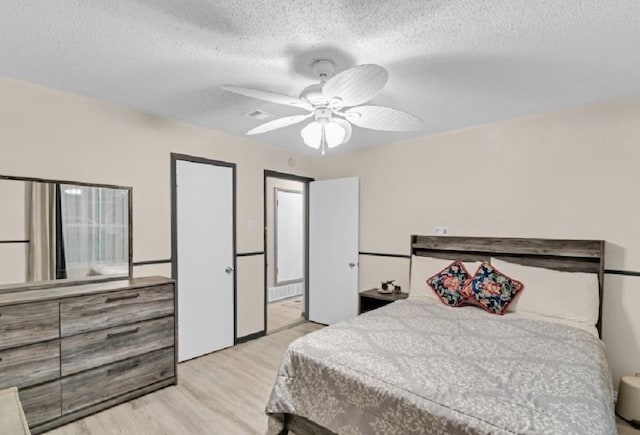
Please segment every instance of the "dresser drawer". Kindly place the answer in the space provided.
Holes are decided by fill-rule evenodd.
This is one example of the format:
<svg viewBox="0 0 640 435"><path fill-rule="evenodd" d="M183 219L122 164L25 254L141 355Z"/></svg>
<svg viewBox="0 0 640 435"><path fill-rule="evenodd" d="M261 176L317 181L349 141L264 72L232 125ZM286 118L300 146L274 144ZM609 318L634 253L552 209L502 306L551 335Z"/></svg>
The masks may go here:
<svg viewBox="0 0 640 435"><path fill-rule="evenodd" d="M61 416L61 389L60 380L51 382L27 389L19 389L19 395L29 426L32 427Z"/></svg>
<svg viewBox="0 0 640 435"><path fill-rule="evenodd" d="M174 293L172 283L167 285L129 290L80 297L67 300L60 303L60 323L61 335L64 337L80 333L98 330L158 317L172 315L174 311Z"/></svg>
<svg viewBox="0 0 640 435"><path fill-rule="evenodd" d="M59 335L59 323L58 302L41 302L34 303L0 307L0 349L4 349L57 338Z"/></svg>
<svg viewBox="0 0 640 435"><path fill-rule="evenodd" d="M0 351L0 389L13 386L21 388L55 379L60 376L60 363L59 340L53 340L48 342Z"/></svg>
<svg viewBox="0 0 640 435"><path fill-rule="evenodd" d="M151 353L70 376L62 379L62 412L66 414L94 404L155 383L174 376L175 370L174 349L166 349Z"/></svg>
<svg viewBox="0 0 640 435"><path fill-rule="evenodd" d="M174 316L153 320L145 321L140 323L107 329L68 337L61 340L61 368L62 376L68 375L125 359L174 345Z"/></svg>

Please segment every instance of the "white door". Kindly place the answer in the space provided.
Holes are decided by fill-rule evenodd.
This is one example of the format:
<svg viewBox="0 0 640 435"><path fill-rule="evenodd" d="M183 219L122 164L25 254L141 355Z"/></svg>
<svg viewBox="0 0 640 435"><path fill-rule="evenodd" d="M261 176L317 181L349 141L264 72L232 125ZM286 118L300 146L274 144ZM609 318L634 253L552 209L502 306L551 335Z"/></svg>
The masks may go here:
<svg viewBox="0 0 640 435"><path fill-rule="evenodd" d="M234 285L233 188L233 168L222 166L178 160L176 164L177 222L177 277L178 299L178 347L179 362L234 345Z"/></svg>
<svg viewBox="0 0 640 435"><path fill-rule="evenodd" d="M320 323L329 324L358 315L358 266L359 232L359 177L310 182L309 238L309 320Z"/></svg>

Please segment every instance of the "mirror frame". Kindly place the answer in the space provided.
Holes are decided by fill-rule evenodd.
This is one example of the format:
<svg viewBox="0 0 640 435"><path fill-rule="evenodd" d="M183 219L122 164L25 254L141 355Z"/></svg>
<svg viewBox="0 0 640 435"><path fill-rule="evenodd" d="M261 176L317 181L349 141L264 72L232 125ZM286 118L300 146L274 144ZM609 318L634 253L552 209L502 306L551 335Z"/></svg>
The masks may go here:
<svg viewBox="0 0 640 435"><path fill-rule="evenodd" d="M125 190L128 192L128 276L104 277L98 277L91 279L67 279L31 282L4 285L0 285L0 293L27 290L32 290L55 287L80 285L113 281L131 280L133 277L133 188L129 186L124 186L96 183L49 179L35 177L13 176L0 174L0 181L5 180L16 181L67 184L89 187L95 187Z"/></svg>

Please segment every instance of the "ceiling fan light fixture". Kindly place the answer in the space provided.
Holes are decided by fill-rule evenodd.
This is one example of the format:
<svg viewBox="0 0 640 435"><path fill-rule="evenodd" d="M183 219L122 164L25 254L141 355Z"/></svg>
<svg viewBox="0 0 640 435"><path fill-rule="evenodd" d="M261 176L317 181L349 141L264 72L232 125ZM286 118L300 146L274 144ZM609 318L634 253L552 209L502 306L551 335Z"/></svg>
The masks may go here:
<svg viewBox="0 0 640 435"><path fill-rule="evenodd" d="M344 120L335 118L330 120L321 119L320 121L313 121L306 126L301 131L301 136L305 144L310 147L316 149L320 149L324 140L324 145L329 148L334 148L348 141L351 137L352 129L350 123Z"/></svg>
<svg viewBox="0 0 640 435"><path fill-rule="evenodd" d="M318 121L313 121L310 123L301 130L301 137L303 138L303 142L308 146L314 149L319 149L321 144L322 138L322 126Z"/></svg>
<svg viewBox="0 0 640 435"><path fill-rule="evenodd" d="M324 125L326 142L328 147L332 148L336 147L342 143L345 137L346 133L343 127L334 122L330 122Z"/></svg>
<svg viewBox="0 0 640 435"><path fill-rule="evenodd" d="M344 120L340 119L333 119L325 125L325 135L328 148L334 148L345 143L349 140L351 136L352 130L350 123Z"/></svg>

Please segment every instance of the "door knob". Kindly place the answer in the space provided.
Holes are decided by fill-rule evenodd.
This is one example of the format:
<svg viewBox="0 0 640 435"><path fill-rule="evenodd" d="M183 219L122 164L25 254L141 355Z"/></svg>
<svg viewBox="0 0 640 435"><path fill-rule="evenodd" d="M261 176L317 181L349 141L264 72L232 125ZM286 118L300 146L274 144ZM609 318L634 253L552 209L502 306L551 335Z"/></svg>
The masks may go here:
<svg viewBox="0 0 640 435"><path fill-rule="evenodd" d="M349 266L350 268L354 268L356 265L355 263L351 262L350 261Z"/></svg>
<svg viewBox="0 0 640 435"><path fill-rule="evenodd" d="M234 268L230 266L226 268L225 271L227 274L231 274L234 270Z"/></svg>

